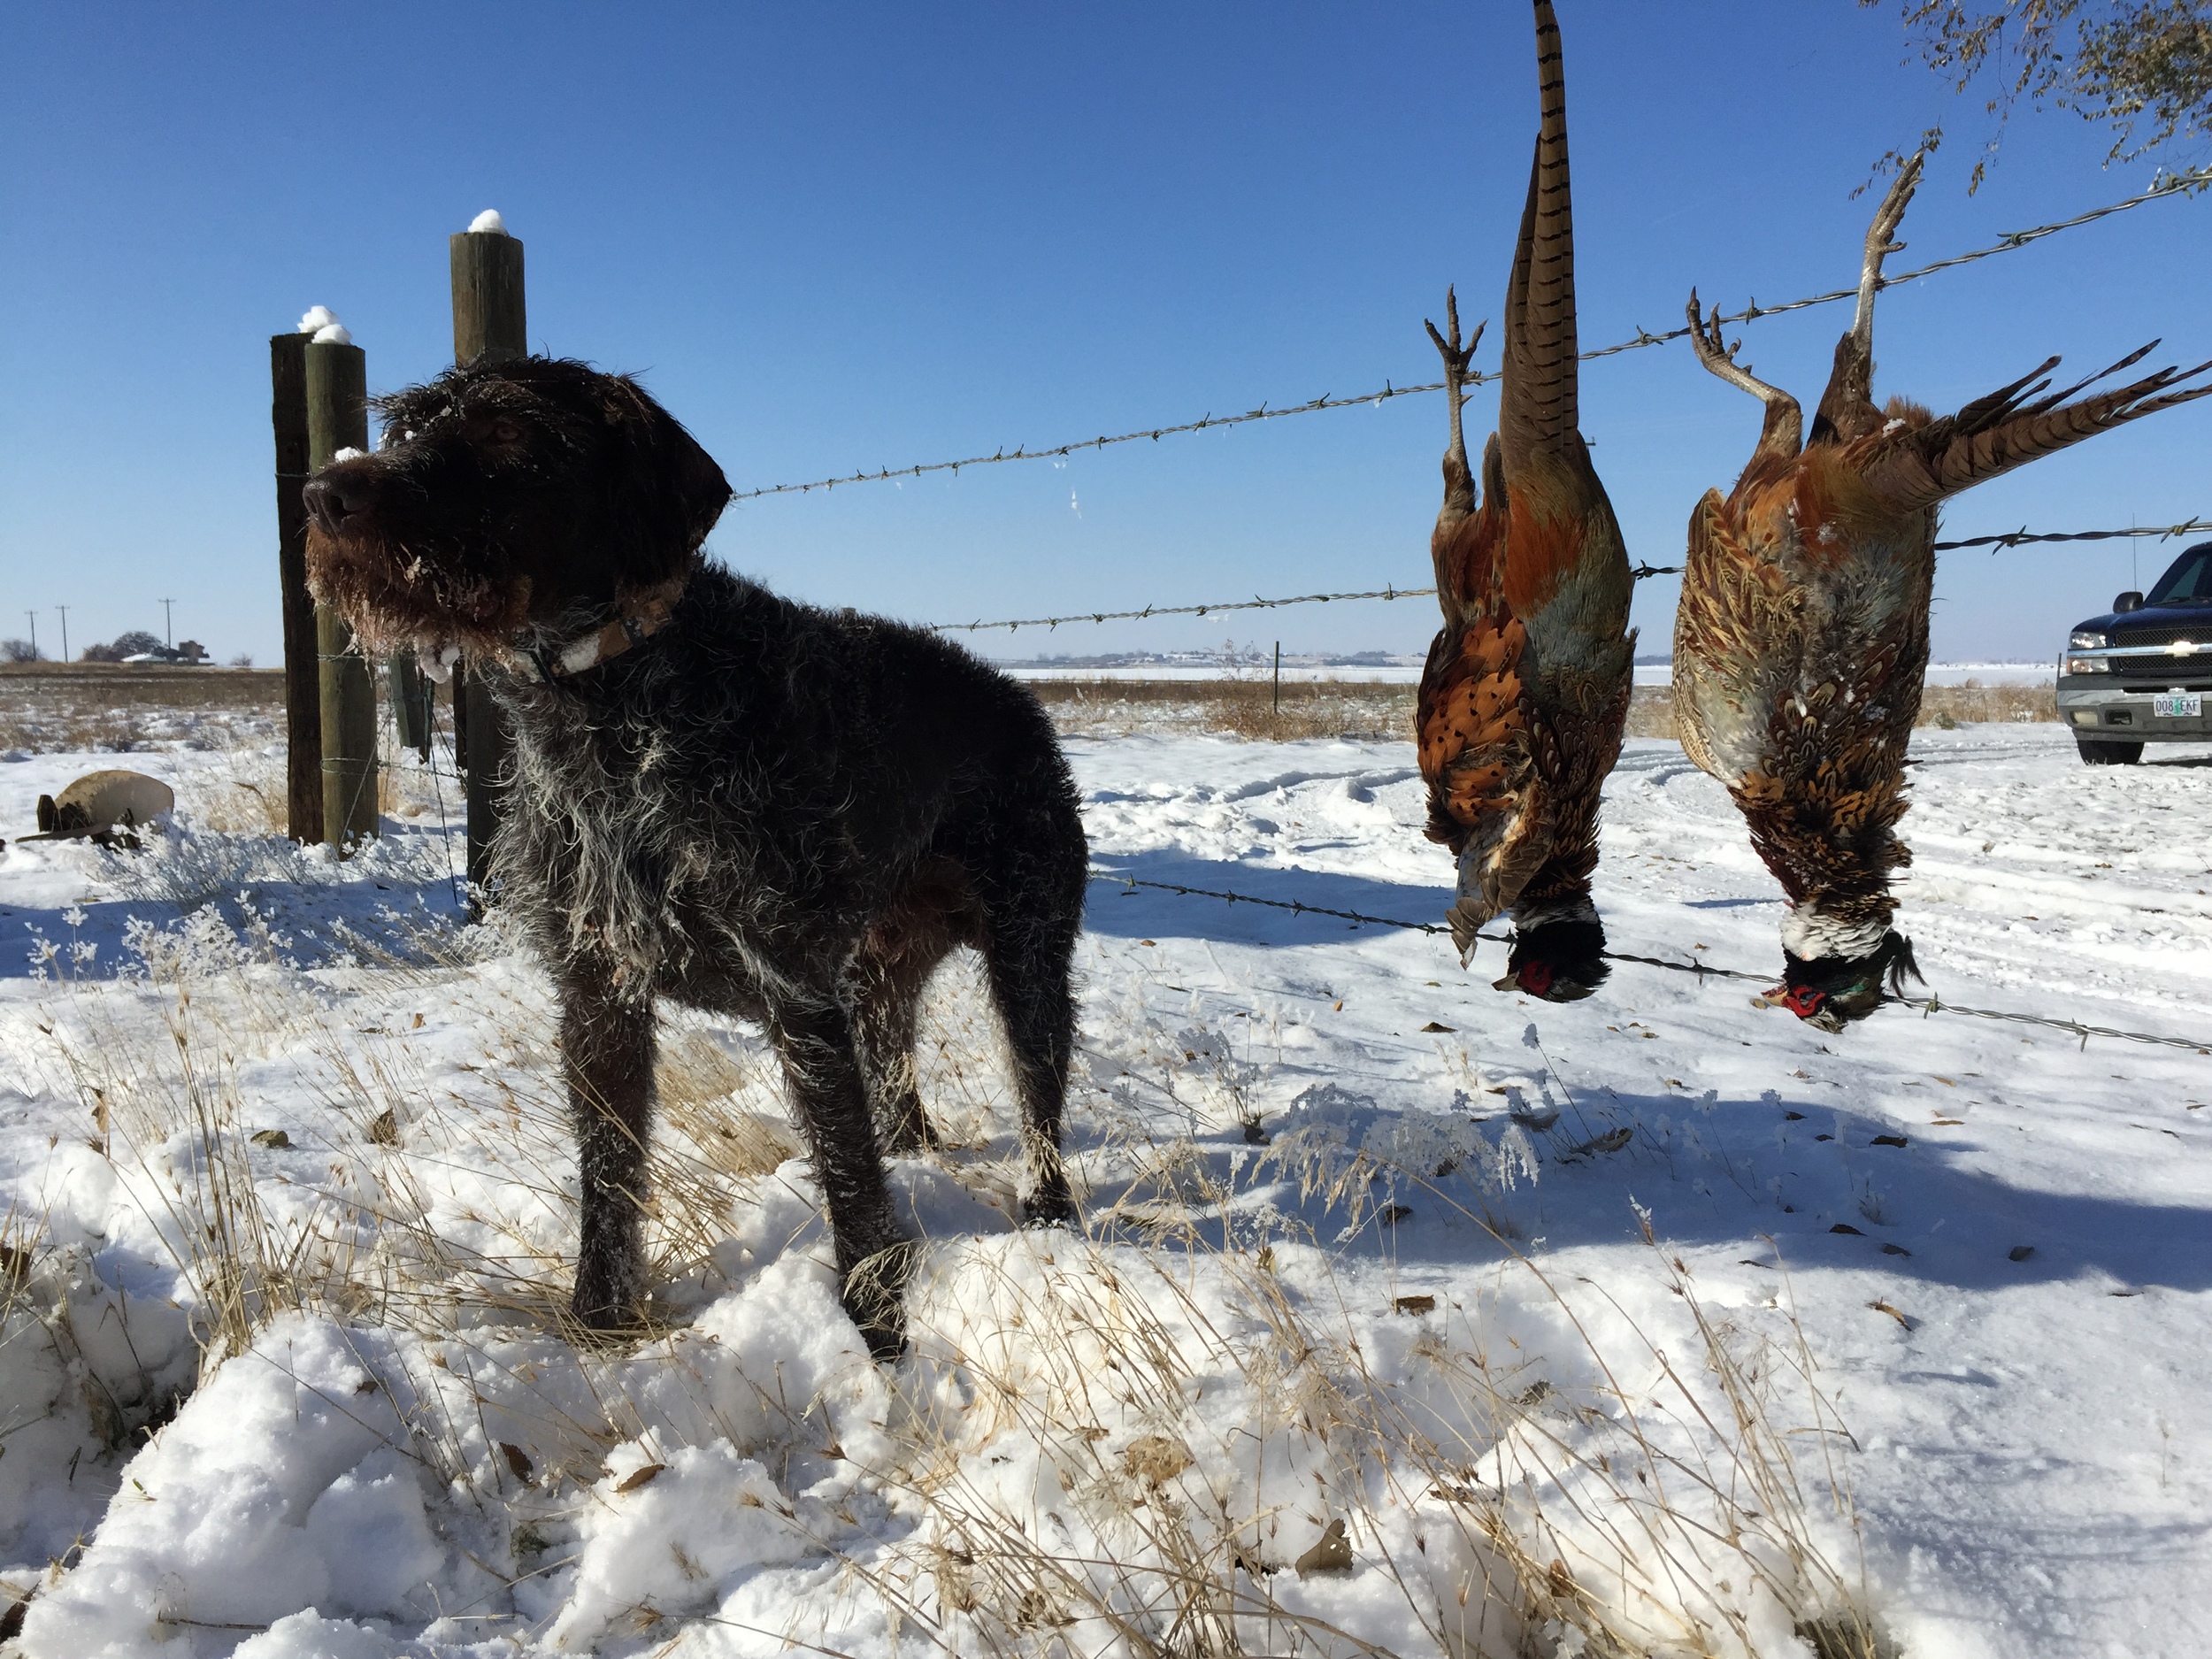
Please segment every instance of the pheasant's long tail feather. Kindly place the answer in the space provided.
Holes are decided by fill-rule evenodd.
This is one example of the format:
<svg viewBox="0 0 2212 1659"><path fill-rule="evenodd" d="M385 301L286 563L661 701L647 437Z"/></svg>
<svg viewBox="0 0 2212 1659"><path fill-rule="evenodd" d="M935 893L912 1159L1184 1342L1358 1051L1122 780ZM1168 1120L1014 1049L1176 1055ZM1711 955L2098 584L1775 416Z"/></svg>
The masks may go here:
<svg viewBox="0 0 2212 1659"><path fill-rule="evenodd" d="M1541 121L1506 305L1507 333L1499 427L1512 465L1529 453L1560 446L1578 426L1578 378L1571 177L1566 126L1563 58L1560 31L1550 0L1534 0Z"/></svg>
<svg viewBox="0 0 2212 1659"><path fill-rule="evenodd" d="M2212 361L2185 370L2166 367L2131 384L2066 403L2062 398L2140 358L2140 351L2064 394L2016 405L2013 387L1970 406L1950 423L1938 423L1928 430L1931 445L1926 479L1901 505L1932 506L1949 496L2114 427L2212 393L2212 382L2193 387L2183 384L2212 369Z"/></svg>

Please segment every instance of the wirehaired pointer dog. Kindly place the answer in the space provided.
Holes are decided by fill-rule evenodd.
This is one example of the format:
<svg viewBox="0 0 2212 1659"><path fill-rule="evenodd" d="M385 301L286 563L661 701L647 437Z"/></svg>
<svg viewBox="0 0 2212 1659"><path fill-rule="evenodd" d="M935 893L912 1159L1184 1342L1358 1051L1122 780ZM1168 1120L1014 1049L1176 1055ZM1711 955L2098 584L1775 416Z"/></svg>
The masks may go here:
<svg viewBox="0 0 2212 1659"><path fill-rule="evenodd" d="M536 357L463 368L383 400L380 450L330 466L308 485L311 586L376 651L411 644L436 673L465 654L512 722L515 756L493 864L504 903L520 912L559 989L563 1060L580 1147L582 1231L572 1308L588 1326L613 1329L636 1322L646 1296L640 1222L652 1102L656 996L761 1024L777 1052L821 1186L846 1307L879 1358L900 1350L902 1250L879 1146L907 1151L933 1140L915 1086L917 1000L933 968L957 945L979 950L1011 1049L1035 1223L1073 1217L1058 1141L1074 1028L1071 970L1088 864L1074 785L1046 716L1025 689L932 634L881 619L805 608L703 562L699 549L731 494L714 460L635 382L572 362Z"/></svg>

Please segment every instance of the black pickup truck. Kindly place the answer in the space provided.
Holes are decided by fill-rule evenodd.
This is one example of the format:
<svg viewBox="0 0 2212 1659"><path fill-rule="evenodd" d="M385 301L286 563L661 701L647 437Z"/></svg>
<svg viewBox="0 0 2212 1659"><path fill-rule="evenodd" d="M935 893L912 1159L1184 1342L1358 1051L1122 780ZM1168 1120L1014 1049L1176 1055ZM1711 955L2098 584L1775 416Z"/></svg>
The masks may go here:
<svg viewBox="0 0 2212 1659"><path fill-rule="evenodd" d="M2073 727L2081 757L2088 764L2126 764L2139 762L2145 741L2212 740L2212 722L2205 712L2206 694L2212 693L2212 542L2204 542L2184 552L2147 594L2125 591L2116 597L2112 612L2076 624L2059 664L2056 697L2061 718Z"/></svg>

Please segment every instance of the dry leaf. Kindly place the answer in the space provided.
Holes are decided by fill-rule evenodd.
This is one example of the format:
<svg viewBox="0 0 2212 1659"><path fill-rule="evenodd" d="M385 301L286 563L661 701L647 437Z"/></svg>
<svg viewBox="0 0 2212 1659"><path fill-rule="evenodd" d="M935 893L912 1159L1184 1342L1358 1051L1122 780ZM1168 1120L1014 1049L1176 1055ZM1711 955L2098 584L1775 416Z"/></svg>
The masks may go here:
<svg viewBox="0 0 2212 1659"><path fill-rule="evenodd" d="M1320 1540L1295 1560L1295 1570L1302 1578L1325 1574L1349 1573L1355 1564L1343 1519L1330 1520Z"/></svg>
<svg viewBox="0 0 2212 1659"><path fill-rule="evenodd" d="M1426 1294L1399 1296L1393 1304L1396 1312L1407 1315L1424 1315L1435 1311L1436 1297Z"/></svg>
<svg viewBox="0 0 2212 1659"><path fill-rule="evenodd" d="M2013 1247L2008 1253L2008 1260L2016 1263L2026 1261L2035 1254L2034 1247L2024 1244Z"/></svg>
<svg viewBox="0 0 2212 1659"><path fill-rule="evenodd" d="M292 1144L286 1131L280 1128L263 1130L253 1134L250 1138L252 1144L272 1149L289 1148Z"/></svg>
<svg viewBox="0 0 2212 1659"><path fill-rule="evenodd" d="M1867 1304L1870 1310L1886 1314L1893 1318L1909 1332L1913 1328L1913 1322L1907 1315L1886 1301L1878 1300Z"/></svg>
<svg viewBox="0 0 2212 1659"><path fill-rule="evenodd" d="M367 1139L372 1143L384 1145L396 1145L398 1141L397 1124L395 1109L387 1109L372 1122L367 1132Z"/></svg>
<svg viewBox="0 0 2212 1659"><path fill-rule="evenodd" d="M618 1494L629 1493L644 1486L664 1471L665 1465L653 1462L639 1467L617 1484L613 1491Z"/></svg>
<svg viewBox="0 0 2212 1659"><path fill-rule="evenodd" d="M1456 1029L1432 1020L1419 1029L1425 1033L1455 1033Z"/></svg>
<svg viewBox="0 0 2212 1659"><path fill-rule="evenodd" d="M509 1466L517 1478L526 1482L531 1479L534 1466L532 1460L523 1449L512 1443L499 1442L498 1447Z"/></svg>
<svg viewBox="0 0 2212 1659"><path fill-rule="evenodd" d="M1873 1137L1870 1144L1873 1145L1902 1148L1909 1144L1908 1138L1901 1135L1886 1133Z"/></svg>

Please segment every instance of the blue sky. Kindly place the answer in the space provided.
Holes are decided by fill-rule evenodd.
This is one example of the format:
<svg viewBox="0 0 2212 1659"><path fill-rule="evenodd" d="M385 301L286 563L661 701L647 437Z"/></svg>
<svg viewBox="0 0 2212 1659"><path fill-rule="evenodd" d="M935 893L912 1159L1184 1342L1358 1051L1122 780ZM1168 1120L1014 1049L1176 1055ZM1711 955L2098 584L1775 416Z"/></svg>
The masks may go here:
<svg viewBox="0 0 2212 1659"><path fill-rule="evenodd" d="M175 595L177 633L269 663L279 657L265 338L321 303L348 323L380 389L434 373L450 353L445 236L491 206L526 243L533 342L643 376L742 488L1075 438L1435 377L1423 323L1455 281L1469 320L1498 313L1536 120L1532 24L1525 4L684 7L676 5L41 6L0 8L0 634L68 603L73 646L161 623L160 596ZM1896 16L1839 0L1678 6L1563 0L1585 347L1676 325L1691 283L1734 309L1850 282L1871 202L1848 199L1875 156L1940 119L1954 127L1904 227L1909 265L2140 190L2148 166L2103 168L2103 134L2065 114L2016 119L1980 195L1963 190L1980 119L1907 54ZM1072 457L733 506L710 544L725 561L798 596L934 621L1425 582L1445 411L1435 395ZM2212 197L2165 202L1886 295L1877 321L1878 396L1901 390L1946 411L2058 352L2085 373L2160 334L2162 362L2211 357ZM1759 411L1673 345L1586 366L1582 419L1636 558L1675 563L1691 506L1747 458ZM2212 398L2096 440L1954 503L1947 535L2212 517ZM2045 657L2068 624L2154 575L2175 549L2124 545L1947 556L1938 580L1938 657ZM1427 601L996 637L994 653L1283 641L1286 649L1419 649L1435 624ZM1745 357L1811 403L1847 313L1839 306L1748 325ZM1664 649L1675 584L1655 580L1638 597L1646 649Z"/></svg>

